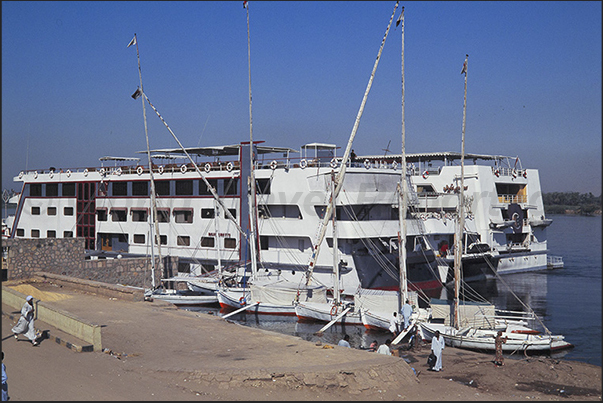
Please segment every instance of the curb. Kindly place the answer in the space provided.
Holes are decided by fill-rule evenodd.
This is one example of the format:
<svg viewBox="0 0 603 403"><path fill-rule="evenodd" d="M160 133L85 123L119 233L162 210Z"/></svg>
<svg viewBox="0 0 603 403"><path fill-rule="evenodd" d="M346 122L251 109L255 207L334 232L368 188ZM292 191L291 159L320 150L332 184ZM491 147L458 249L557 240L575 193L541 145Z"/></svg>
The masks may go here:
<svg viewBox="0 0 603 403"><path fill-rule="evenodd" d="M71 342L67 341L56 335L52 335L50 330L43 331L42 340L46 339L53 340L58 344L62 345L76 352L93 352L94 350L92 344L82 345L78 345ZM5 316L14 321L18 320L18 317L12 314L7 313L2 310L2 315Z"/></svg>

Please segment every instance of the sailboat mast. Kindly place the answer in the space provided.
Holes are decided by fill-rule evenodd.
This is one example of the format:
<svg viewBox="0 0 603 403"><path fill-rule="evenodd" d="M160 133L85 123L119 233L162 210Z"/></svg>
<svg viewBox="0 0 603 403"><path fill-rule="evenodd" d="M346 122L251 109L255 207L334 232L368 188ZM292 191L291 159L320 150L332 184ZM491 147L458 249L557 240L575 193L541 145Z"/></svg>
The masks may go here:
<svg viewBox="0 0 603 403"><path fill-rule="evenodd" d="M248 240L250 247L252 270L252 278L256 280L257 274L257 263L256 240L255 232L257 219L256 212L256 187L254 171L254 165L252 118L252 98L251 85L250 50L249 5L249 1L244 1L244 8L246 9L247 21L248 47L248 68L249 90L249 119L250 141L249 149L250 165L249 187L250 191L250 207L249 211L250 225L250 236Z"/></svg>
<svg viewBox="0 0 603 403"><path fill-rule="evenodd" d="M340 286L339 279L340 279L338 251L338 244L336 218L337 217L336 210L336 197L332 197L333 213L332 217L333 233L333 265L334 277L333 286L334 304L337 305L340 303ZM334 194L335 188L335 173L336 172L332 171L331 176L331 189Z"/></svg>
<svg viewBox="0 0 603 403"><path fill-rule="evenodd" d="M406 227L407 201L407 196L408 192L407 185L407 169L405 147L405 92L404 69L404 7L402 8L400 19L401 23L402 36L401 53L401 89L402 99L401 103L402 119L402 158L401 189L399 186L399 212L399 231L403 231L398 233L399 275L400 285L398 311L400 311L408 295L407 283L406 248L406 237L407 231Z"/></svg>
<svg viewBox="0 0 603 403"><path fill-rule="evenodd" d="M467 100L467 82L468 56L467 54L461 73L465 73L464 94L464 105L463 110L462 133L461 156L461 164L460 187L458 209L458 222L455 242L454 265L455 291L455 305L454 326L458 329L460 325L459 310L460 276L461 276L462 240L464 224L464 165L465 143L466 102Z"/></svg>
<svg viewBox="0 0 603 403"><path fill-rule="evenodd" d="M382 52L385 42L399 2L396 2L395 6L381 44L364 96L359 110L345 151L341 161L340 170L337 174L335 192L330 196L336 198L341 189L348 161L350 156L352 144L357 131L366 102ZM320 229L316 241L313 246L313 250L306 274L306 285L310 284L313 271L320 251L320 247L325 236L328 222L331 218L332 208L332 203L328 202L323 220L320 224Z"/></svg>
<svg viewBox="0 0 603 403"><path fill-rule="evenodd" d="M144 95L141 99L143 111L144 124L149 168L151 191L151 207L150 234L151 263L152 271L152 286L153 290L156 289L155 270L154 243L157 242L160 275L162 272L162 262L160 244L160 235L157 220L156 195L150 150L148 132ZM134 34L133 43L136 47L140 87L140 92L144 94L141 71L141 66L139 54L139 50L136 33Z"/></svg>

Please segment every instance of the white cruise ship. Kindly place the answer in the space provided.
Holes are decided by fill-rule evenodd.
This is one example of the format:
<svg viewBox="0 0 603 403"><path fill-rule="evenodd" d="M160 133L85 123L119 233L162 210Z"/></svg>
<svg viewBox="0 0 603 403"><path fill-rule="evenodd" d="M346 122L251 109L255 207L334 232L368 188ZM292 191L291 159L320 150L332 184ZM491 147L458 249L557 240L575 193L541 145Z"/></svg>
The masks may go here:
<svg viewBox="0 0 603 403"><path fill-rule="evenodd" d="M15 215L7 220L11 237L22 238L84 237L87 256L149 255L151 205L149 166L140 163L138 158L101 157L100 166L81 168L56 167L20 172L13 180L23 183ZM214 187L221 201L243 229L249 230L248 180L249 176L249 142L226 146L187 148L199 170L189 161L173 163L184 154L181 149L153 150L153 175L156 192L161 256L179 256L178 272L194 276L250 260L247 244L234 223L221 211L201 175ZM463 261L464 280L500 273L545 269L547 265L546 228L552 221L545 218L537 169L523 169L518 158L486 155L465 154L465 223ZM303 282L320 222L329 199L331 172L339 169L340 158L337 145L315 143L302 146L300 152L290 148L264 146L263 142L254 142L258 216L257 224L259 268L267 275ZM347 169L342 190L337 199L338 254L343 292L351 295L359 288L398 290L398 240L399 228L397 186L401 179L400 155L356 157ZM443 282L450 281L457 207L459 202L457 182L460 178L460 154L451 152L408 154L409 211L407 215L407 267L410 289L423 290L427 295L438 297ZM333 262L332 237L329 229L312 275L317 282L328 287L332 284Z"/></svg>

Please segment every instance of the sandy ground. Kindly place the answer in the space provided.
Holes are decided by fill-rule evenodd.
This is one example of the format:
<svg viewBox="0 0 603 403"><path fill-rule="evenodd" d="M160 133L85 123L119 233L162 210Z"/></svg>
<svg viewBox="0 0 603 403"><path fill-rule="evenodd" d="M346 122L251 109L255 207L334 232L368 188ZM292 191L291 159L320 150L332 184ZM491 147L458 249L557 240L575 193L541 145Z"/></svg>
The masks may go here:
<svg viewBox="0 0 603 403"><path fill-rule="evenodd" d="M27 290L30 294L68 312L102 326L103 346L113 353L92 352L78 353L48 339L35 348L22 337L17 342L9 331L14 323L8 315L17 310L2 304L2 349L5 354L11 400L357 400L402 400L421 401L444 400L472 401L495 400L601 400L601 367L573 361L551 359L545 356L506 360L503 367L494 367L492 355L446 347L444 351L442 372L427 371L428 344L409 351L401 351L401 357L389 357L360 350L312 343L299 338L241 326L211 315L180 310L169 304L154 302L125 302L67 289L48 283L37 283ZM61 332L39 321L35 328L56 333Z"/></svg>

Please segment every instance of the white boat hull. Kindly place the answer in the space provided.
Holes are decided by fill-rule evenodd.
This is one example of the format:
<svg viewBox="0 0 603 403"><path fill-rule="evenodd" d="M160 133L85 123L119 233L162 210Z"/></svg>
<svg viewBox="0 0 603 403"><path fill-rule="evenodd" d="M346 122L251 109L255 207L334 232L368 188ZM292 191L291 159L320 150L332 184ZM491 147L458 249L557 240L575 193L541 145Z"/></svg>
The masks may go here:
<svg viewBox="0 0 603 403"><path fill-rule="evenodd" d="M309 321L330 322L336 318L346 307L336 306L330 303L320 303L304 302L296 305L295 309L295 313L300 321ZM349 311L339 320L334 323L339 323L353 325L363 325L359 311Z"/></svg>

